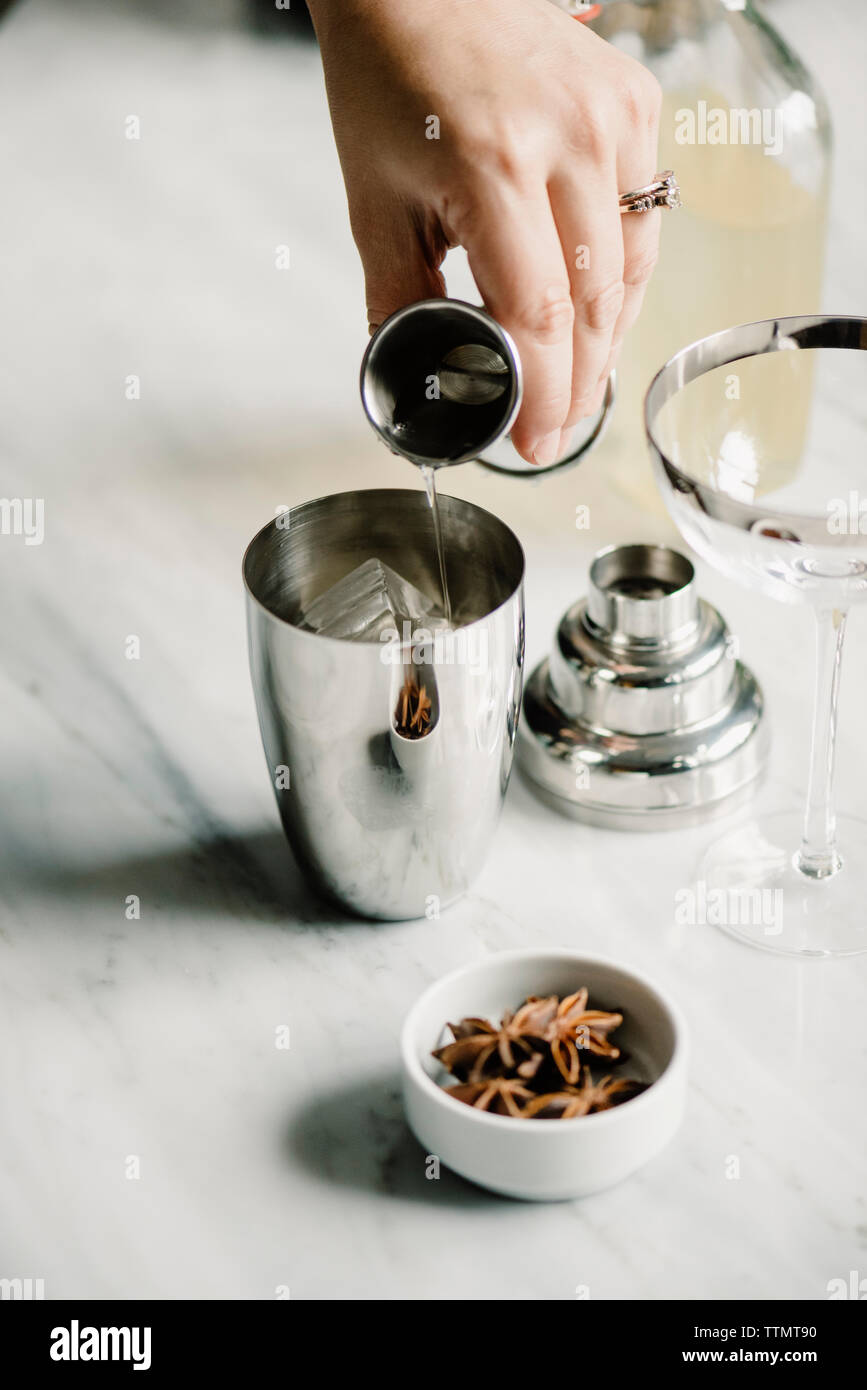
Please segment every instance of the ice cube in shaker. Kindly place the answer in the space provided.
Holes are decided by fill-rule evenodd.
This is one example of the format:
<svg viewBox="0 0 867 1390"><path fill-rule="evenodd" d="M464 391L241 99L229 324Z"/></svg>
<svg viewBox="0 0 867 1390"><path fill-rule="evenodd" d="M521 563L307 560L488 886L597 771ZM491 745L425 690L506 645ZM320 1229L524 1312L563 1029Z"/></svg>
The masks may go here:
<svg viewBox="0 0 867 1390"><path fill-rule="evenodd" d="M378 641L382 632L401 627L403 621L430 626L441 625L440 611L436 603L378 559L371 558L356 568L310 603L301 615L300 626L328 637L366 641Z"/></svg>

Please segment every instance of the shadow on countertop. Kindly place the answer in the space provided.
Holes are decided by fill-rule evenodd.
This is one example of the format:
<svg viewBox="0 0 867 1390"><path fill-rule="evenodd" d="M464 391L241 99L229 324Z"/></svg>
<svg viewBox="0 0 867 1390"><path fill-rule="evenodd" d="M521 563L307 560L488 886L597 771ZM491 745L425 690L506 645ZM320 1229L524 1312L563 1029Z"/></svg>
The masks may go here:
<svg viewBox="0 0 867 1390"><path fill-rule="evenodd" d="M231 920L246 919L288 928L343 925L385 928L401 923L373 923L354 916L318 895L307 883L296 864L281 829L265 827L239 835L214 835L151 854L124 857L85 866L53 862L15 866L16 887L29 878L41 894L90 906L122 904L132 892L151 910L180 914L209 913Z"/></svg>
<svg viewBox="0 0 867 1390"><path fill-rule="evenodd" d="M349 1187L399 1200L473 1210L510 1201L475 1186L441 1165L439 1178L427 1178L428 1156L407 1127L402 1108L399 1077L394 1074L373 1077L338 1088L304 1104L287 1125L283 1145L286 1157L294 1164L302 1164L313 1176L339 1187Z"/></svg>

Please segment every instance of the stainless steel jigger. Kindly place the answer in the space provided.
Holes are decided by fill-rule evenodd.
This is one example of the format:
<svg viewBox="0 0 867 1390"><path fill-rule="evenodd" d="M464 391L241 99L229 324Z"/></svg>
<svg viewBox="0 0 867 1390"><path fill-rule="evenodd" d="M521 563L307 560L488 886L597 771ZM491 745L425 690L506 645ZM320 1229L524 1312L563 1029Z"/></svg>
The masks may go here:
<svg viewBox="0 0 867 1390"><path fill-rule="evenodd" d="M518 413L522 396L522 371L516 347L509 334L483 310L459 300L431 299L404 307L391 315L372 337L362 362L360 387L364 409L374 429L393 451L420 465L434 468L471 461L508 432Z"/></svg>
<svg viewBox="0 0 867 1390"><path fill-rule="evenodd" d="M602 550L592 563L588 596L563 615L552 656L540 664L527 683L517 746L517 764L541 797L558 809L583 820L615 828L652 829L691 825L732 807L749 790L767 758L768 743L762 693L752 673L735 657L734 644L720 612L696 595L693 566L682 554L663 546L629 545Z"/></svg>
<svg viewBox="0 0 867 1390"><path fill-rule="evenodd" d="M565 454L546 467L538 467L523 460L507 437L521 407L523 374L517 347L508 333L484 309L457 299L429 299L406 306L390 316L371 338L362 361L360 383L363 406L372 427L390 449L423 467L437 468L476 460L496 470L532 477L577 463L602 437L614 402L615 384L612 372L600 411L575 427Z"/></svg>

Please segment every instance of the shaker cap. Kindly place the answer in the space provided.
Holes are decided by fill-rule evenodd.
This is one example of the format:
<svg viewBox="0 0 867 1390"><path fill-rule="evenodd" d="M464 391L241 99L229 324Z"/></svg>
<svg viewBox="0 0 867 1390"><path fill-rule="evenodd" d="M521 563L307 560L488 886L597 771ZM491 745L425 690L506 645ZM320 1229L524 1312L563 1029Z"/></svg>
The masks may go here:
<svg viewBox="0 0 867 1390"><path fill-rule="evenodd" d="M625 545L600 551L591 566L589 594L563 614L552 653L532 674L525 691L517 745L517 763L535 791L557 809L580 819L615 828L656 829L696 823L730 807L737 798L747 794L765 762L768 744L762 693L752 673L736 658L729 630L717 609L697 596L693 568L687 557L665 546Z"/></svg>

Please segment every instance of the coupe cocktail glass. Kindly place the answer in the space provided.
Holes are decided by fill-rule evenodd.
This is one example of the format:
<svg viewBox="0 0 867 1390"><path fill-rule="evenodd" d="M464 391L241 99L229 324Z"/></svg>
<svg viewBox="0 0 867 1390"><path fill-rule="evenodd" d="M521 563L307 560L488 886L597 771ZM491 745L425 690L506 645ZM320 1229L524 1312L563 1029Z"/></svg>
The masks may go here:
<svg viewBox="0 0 867 1390"><path fill-rule="evenodd" d="M741 824L710 847L698 873L708 893L716 889L717 921L726 932L765 950L813 957L867 952L867 822L835 815L833 789L839 679L847 610L867 595L867 427L863 410L867 392L867 318L815 315L762 321L725 330L690 345L670 359L652 381L645 401L645 423L659 486L675 522L693 549L724 573L770 597L813 607L817 637L816 693L806 812L787 811ZM780 400L800 409L805 393L811 401L810 427L796 458Z"/></svg>

